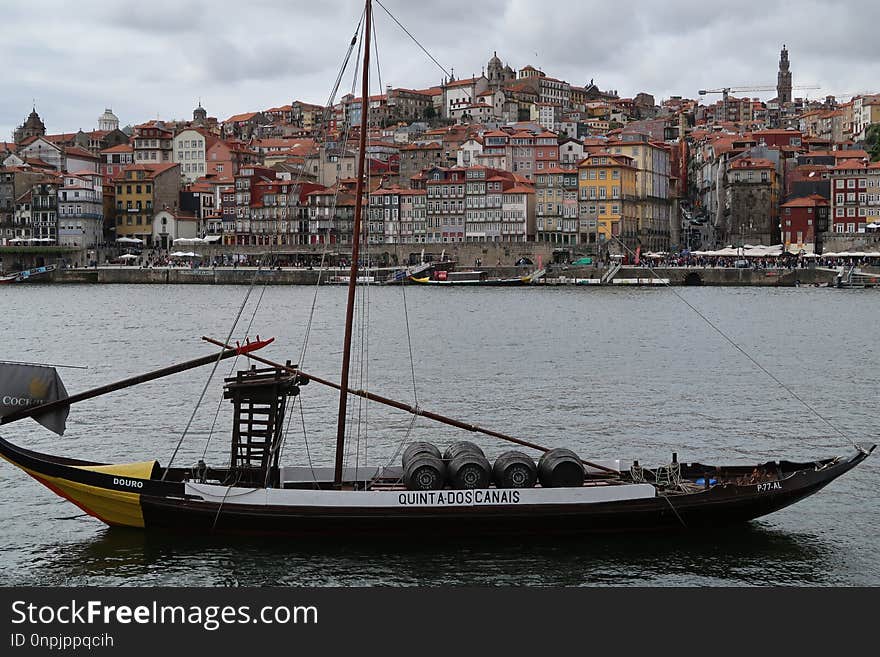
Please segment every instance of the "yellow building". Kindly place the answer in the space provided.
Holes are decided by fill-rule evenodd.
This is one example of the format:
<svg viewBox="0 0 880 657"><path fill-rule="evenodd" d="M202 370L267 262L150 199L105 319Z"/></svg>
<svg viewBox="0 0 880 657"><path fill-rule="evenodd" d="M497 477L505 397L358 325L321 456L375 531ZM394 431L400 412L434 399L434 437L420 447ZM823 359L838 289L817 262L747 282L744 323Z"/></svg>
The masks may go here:
<svg viewBox="0 0 880 657"><path fill-rule="evenodd" d="M116 199L116 239L123 237L142 239L145 245L150 245L152 241L153 228L152 224L154 215L161 210L176 208L179 201L179 165L174 163L138 164L127 167L115 181Z"/></svg>
<svg viewBox="0 0 880 657"><path fill-rule="evenodd" d="M672 206L670 194L670 153L664 145L652 142L646 135L635 133L623 133L620 141L608 144L608 151L630 157L637 171L635 194L638 200L636 211L638 222L639 241L645 251L668 251L670 247L670 238L672 214Z"/></svg>
<svg viewBox="0 0 880 657"><path fill-rule="evenodd" d="M596 218L599 246L606 245L609 252L624 255L630 254L628 249L634 252L637 246L638 228L636 201L636 180L637 170L631 157L605 152L599 152L590 155L579 164L579 215L582 222Z"/></svg>

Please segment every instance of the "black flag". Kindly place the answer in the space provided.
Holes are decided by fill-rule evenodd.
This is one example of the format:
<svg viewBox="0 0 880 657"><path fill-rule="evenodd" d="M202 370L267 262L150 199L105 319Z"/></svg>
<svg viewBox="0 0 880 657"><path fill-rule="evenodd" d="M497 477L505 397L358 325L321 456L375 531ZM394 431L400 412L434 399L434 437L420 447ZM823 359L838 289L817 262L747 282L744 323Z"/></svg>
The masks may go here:
<svg viewBox="0 0 880 657"><path fill-rule="evenodd" d="M29 408L54 401L67 398L68 394L55 368L42 366L0 363L0 418ZM63 435L70 406L64 405L39 415L35 415L34 419L48 429L59 435Z"/></svg>

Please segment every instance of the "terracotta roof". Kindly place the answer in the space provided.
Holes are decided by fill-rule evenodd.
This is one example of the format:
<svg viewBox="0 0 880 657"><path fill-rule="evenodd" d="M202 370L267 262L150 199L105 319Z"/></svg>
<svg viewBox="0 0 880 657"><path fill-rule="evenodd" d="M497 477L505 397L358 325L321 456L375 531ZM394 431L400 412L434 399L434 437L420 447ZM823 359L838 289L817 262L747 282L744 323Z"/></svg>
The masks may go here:
<svg viewBox="0 0 880 657"><path fill-rule="evenodd" d="M65 147L65 154L68 156L73 156L78 158L95 159L99 159L98 157L89 151L83 149L75 146Z"/></svg>
<svg viewBox="0 0 880 657"><path fill-rule="evenodd" d="M45 134L43 138L53 143L71 141L75 138L77 133L59 133L61 134L46 135Z"/></svg>
<svg viewBox="0 0 880 657"><path fill-rule="evenodd" d="M36 141L41 139L51 144L57 148L60 148L53 142L43 137L36 136L32 136L24 139L19 145L19 149L20 149L33 143Z"/></svg>
<svg viewBox="0 0 880 657"><path fill-rule="evenodd" d="M860 159L850 159L848 160L839 161L837 165L833 167L833 170L848 170L867 169L867 163Z"/></svg>
<svg viewBox="0 0 880 657"><path fill-rule="evenodd" d="M244 122L250 120L256 116L260 112L249 112L245 113L234 115L228 118L224 123Z"/></svg>
<svg viewBox="0 0 880 657"><path fill-rule="evenodd" d="M454 87L467 86L475 84L480 78L478 77L473 78L458 80L446 84L447 87Z"/></svg>
<svg viewBox="0 0 880 657"><path fill-rule="evenodd" d="M732 162L730 166L733 169L775 169L775 165L771 160L760 158L741 158Z"/></svg>
<svg viewBox="0 0 880 657"><path fill-rule="evenodd" d="M123 171L123 173L130 171L145 171L149 173L150 177L154 177L172 168L180 166L176 163L162 163L160 164L138 164L127 166Z"/></svg>
<svg viewBox="0 0 880 657"><path fill-rule="evenodd" d="M800 136L801 134L799 130L787 129L763 129L754 132L755 135L785 135Z"/></svg>
<svg viewBox="0 0 880 657"><path fill-rule="evenodd" d="M526 187L522 185L518 185L503 191L504 194L532 194L536 191L532 188Z"/></svg>
<svg viewBox="0 0 880 657"><path fill-rule="evenodd" d="M814 207L824 205L829 205L829 201L820 195L814 194L809 196L794 199L783 204L779 207L787 208L804 207Z"/></svg>
<svg viewBox="0 0 880 657"><path fill-rule="evenodd" d="M104 149L101 150L100 153L133 153L133 146L130 144L119 144L119 145Z"/></svg>
<svg viewBox="0 0 880 657"><path fill-rule="evenodd" d="M432 142L427 144L411 144L404 146L402 146L400 150L438 150L442 149L442 144L436 142Z"/></svg>

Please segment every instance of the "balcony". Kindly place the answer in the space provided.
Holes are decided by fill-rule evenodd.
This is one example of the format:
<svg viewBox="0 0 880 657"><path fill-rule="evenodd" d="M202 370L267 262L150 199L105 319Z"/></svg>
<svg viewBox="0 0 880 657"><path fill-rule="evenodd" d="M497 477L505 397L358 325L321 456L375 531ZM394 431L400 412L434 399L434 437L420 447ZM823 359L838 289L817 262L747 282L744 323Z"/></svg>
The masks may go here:
<svg viewBox="0 0 880 657"><path fill-rule="evenodd" d="M58 215L58 220L61 221L68 219L84 219L103 220L104 217L103 214L97 213L84 213L70 213L62 214Z"/></svg>

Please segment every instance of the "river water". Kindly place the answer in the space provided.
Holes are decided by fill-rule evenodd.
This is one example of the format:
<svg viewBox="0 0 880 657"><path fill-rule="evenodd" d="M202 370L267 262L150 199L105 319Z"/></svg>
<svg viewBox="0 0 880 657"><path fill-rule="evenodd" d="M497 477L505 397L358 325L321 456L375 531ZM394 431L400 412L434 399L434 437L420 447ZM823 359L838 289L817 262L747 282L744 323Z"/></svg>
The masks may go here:
<svg viewBox="0 0 880 657"><path fill-rule="evenodd" d="M619 458L652 466L668 463L674 450L682 461L752 464L778 458L799 460L852 452L847 437L866 444L875 439L880 297L876 291L805 288L522 288L445 289L360 287L356 352L367 365L356 369L351 383L421 407L548 445L573 447L585 458ZM877 492L879 460L876 455L813 497L742 527L703 534L389 544L183 537L106 528L5 462L0 467L0 584L65 585L674 585L879 585L880 521ZM247 288L212 286L65 286L32 284L0 287L0 359L89 366L59 370L70 393L210 353L200 336L227 337L241 309L235 336L275 336L266 357L303 363L305 371L338 381L346 290L341 287L279 287L255 288L244 305ZM34 450L111 463L155 459L166 465L190 417L194 419L174 464L192 464L206 452L209 465L226 461L230 404L221 400L221 378L230 374L231 361L224 361L196 407L212 368L206 367L75 405L61 439L28 420L3 427L3 436ZM373 405L362 408L355 399L349 409L363 420L349 437L348 464L386 464L405 440L428 439L442 447L459 439L477 440L491 458L509 447L490 438L480 439ZM284 463L332 465L337 395L312 383L292 412ZM791 390L787 392L707 324L708 320ZM834 430L791 393L832 423Z"/></svg>

